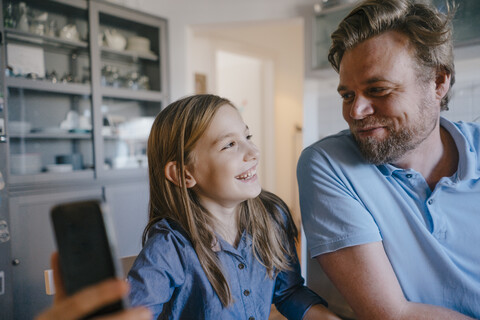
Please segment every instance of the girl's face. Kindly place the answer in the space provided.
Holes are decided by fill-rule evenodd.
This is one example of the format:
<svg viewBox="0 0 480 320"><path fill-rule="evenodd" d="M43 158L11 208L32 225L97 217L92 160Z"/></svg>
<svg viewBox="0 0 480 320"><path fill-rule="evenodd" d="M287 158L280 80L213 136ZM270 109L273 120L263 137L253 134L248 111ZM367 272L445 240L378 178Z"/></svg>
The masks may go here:
<svg viewBox="0 0 480 320"><path fill-rule="evenodd" d="M248 128L235 108L226 104L218 109L208 128L198 141L192 152L192 162L186 166L195 183L192 188L198 196L203 206L212 211L222 208L234 208L243 201L258 196L261 191L261 187L256 172L259 159L259 150L251 140L251 136Z"/></svg>

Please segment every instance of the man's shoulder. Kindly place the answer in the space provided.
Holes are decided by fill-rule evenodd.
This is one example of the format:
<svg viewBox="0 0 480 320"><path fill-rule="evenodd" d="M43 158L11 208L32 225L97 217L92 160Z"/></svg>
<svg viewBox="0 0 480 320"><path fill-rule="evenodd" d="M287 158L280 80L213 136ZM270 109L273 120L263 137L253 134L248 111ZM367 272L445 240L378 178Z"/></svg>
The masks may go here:
<svg viewBox="0 0 480 320"><path fill-rule="evenodd" d="M330 135L323 138L306 147L303 151L301 157L305 158L305 157L309 158L314 157L321 155L333 159L338 160L342 159L346 157L350 159L358 157L358 161L362 159L356 143L349 129L338 132L338 133Z"/></svg>
<svg viewBox="0 0 480 320"><path fill-rule="evenodd" d="M454 125L465 135L468 140L474 141L478 143L478 142L480 138L480 123L476 122L466 122L461 121L457 122L454 122Z"/></svg>
<svg viewBox="0 0 480 320"><path fill-rule="evenodd" d="M480 154L480 123L474 122L462 122L464 121L453 122L447 121L449 120L442 119L442 126L446 127L453 126L465 139L471 151ZM450 134L452 132L450 128Z"/></svg>
<svg viewBox="0 0 480 320"><path fill-rule="evenodd" d="M333 149L344 148L351 148L355 143L352 135L351 134L350 130L346 129L335 134L329 135L320 139L304 149L313 149L318 151L321 150L329 151Z"/></svg>

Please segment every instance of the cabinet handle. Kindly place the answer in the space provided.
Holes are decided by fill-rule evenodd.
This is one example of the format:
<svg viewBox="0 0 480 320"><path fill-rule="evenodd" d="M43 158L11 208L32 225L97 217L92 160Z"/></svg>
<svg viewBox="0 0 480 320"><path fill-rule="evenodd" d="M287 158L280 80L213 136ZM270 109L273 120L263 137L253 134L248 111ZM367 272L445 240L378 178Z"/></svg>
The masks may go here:
<svg viewBox="0 0 480 320"><path fill-rule="evenodd" d="M16 259L12 260L12 265L14 266L18 266L20 264L20 260L19 259Z"/></svg>
<svg viewBox="0 0 480 320"><path fill-rule="evenodd" d="M6 143L7 141L6 136L0 136L0 143Z"/></svg>

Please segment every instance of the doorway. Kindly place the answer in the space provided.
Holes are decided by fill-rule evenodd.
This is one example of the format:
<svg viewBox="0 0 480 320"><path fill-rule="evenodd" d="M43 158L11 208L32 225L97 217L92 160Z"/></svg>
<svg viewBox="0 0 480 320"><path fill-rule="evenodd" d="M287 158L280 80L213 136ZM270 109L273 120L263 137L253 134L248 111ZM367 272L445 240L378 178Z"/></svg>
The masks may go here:
<svg viewBox="0 0 480 320"><path fill-rule="evenodd" d="M264 188L271 190L275 183L274 149L269 145L268 141L274 141L273 110L273 67L271 61L252 56L230 52L219 49L216 53L216 93L221 96L226 97L238 108L245 122L248 126L254 142L261 151L260 164L258 170L261 183Z"/></svg>
<svg viewBox="0 0 480 320"><path fill-rule="evenodd" d="M245 121L252 129L255 143L259 145L263 161L261 166L263 187L281 197L289 206L298 225L300 221L296 183L296 163L300 152L296 142L303 122L304 68L304 21L300 18L282 20L253 22L240 22L189 26L187 34L187 75L191 82L188 86L194 94L195 86L195 75L202 75L206 92L222 95L230 99L239 109L243 109ZM257 72L256 81L250 76ZM260 102L260 107L253 107Z"/></svg>

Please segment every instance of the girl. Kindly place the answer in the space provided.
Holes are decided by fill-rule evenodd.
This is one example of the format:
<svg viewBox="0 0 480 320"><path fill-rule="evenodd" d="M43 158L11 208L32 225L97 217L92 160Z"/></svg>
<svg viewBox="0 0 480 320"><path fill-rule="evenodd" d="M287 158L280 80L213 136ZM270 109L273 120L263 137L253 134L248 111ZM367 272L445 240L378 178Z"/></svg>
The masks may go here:
<svg viewBox="0 0 480 320"><path fill-rule="evenodd" d="M268 319L271 304L275 303L278 310L289 319L306 319L311 318L338 319L324 307L325 301L304 286L294 245L297 232L287 207L278 197L261 189L256 172L260 153L251 140L251 136L239 113L228 100L212 95L196 95L174 102L159 113L152 127L147 146L150 190L149 221L143 235L143 248L129 273L131 305L145 305L151 309L156 319Z"/></svg>

